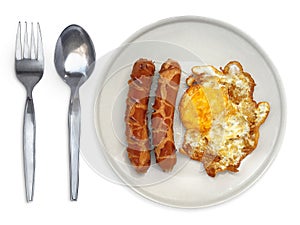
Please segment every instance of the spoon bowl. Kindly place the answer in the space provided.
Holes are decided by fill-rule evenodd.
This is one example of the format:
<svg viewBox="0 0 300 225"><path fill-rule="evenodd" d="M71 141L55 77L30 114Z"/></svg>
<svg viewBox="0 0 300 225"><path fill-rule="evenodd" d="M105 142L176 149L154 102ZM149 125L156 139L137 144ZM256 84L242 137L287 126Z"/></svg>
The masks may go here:
<svg viewBox="0 0 300 225"><path fill-rule="evenodd" d="M93 43L87 32L84 29L77 25L71 25L63 30L57 41L55 51L54 61L56 69L61 78L71 87L71 95L69 105L68 121L69 131L69 137L70 183L70 193L72 201L76 201L78 195L79 173L79 161L80 139L80 121L81 114L79 94L79 87L87 80L94 70L95 64L95 51Z"/></svg>
<svg viewBox="0 0 300 225"><path fill-rule="evenodd" d="M55 66L58 73L63 80L71 87L76 86L80 87L89 77L94 69L95 65L95 58L96 56L93 43L87 32L81 27L77 25L70 25L62 32L56 44L54 60Z"/></svg>

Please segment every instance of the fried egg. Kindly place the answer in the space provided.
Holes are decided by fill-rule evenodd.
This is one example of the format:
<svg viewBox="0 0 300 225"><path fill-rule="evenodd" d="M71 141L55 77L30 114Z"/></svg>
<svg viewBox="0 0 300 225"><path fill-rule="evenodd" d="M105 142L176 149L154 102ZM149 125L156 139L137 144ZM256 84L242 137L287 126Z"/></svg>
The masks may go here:
<svg viewBox="0 0 300 225"><path fill-rule="evenodd" d="M188 88L182 97L179 106L180 118L186 130L182 147L179 152L187 155L191 158L202 162L208 175L213 177L219 172L227 170L233 172L237 172L241 161L256 148L259 136L259 127L266 119L270 110L270 106L268 102L264 102L256 103L253 98L253 94L255 83L251 75L243 71L243 68L239 62L234 61L228 63L224 68L219 70L212 66L196 66L192 68L192 75L188 77L186 81Z"/></svg>

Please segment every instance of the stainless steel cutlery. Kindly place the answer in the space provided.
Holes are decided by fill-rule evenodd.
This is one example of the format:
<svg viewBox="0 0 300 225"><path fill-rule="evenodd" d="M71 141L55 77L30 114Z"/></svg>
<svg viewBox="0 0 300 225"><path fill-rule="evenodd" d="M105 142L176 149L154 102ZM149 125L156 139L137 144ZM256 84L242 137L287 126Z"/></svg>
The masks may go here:
<svg viewBox="0 0 300 225"><path fill-rule="evenodd" d="M57 72L61 77L71 88L71 96L69 106L68 122L69 126L70 186L70 195L72 201L77 200L79 179L79 161L80 139L80 118L81 114L79 96L79 88L89 77L93 71L95 64L95 52L92 40L84 29L77 25L70 25L61 34L56 44L54 61ZM35 140L36 134L35 113L32 93L33 89L43 76L44 70L44 58L41 33L39 22L36 26L31 22L30 29L26 21L24 24L24 30L23 32L21 22L19 22L17 30L15 53L15 71L18 79L25 87L27 94L25 105L23 131L23 148L24 170L26 196L26 200L29 202L33 200L35 173ZM34 26L36 29L36 39L35 37Z"/></svg>
<svg viewBox="0 0 300 225"><path fill-rule="evenodd" d="M36 134L35 113L32 93L33 89L43 76L44 68L44 61L42 41L40 26L38 23L37 26L36 39L34 33L34 27L32 22L30 36L29 38L27 22L25 22L24 34L22 39L21 30L21 22L19 22L17 32L15 54L15 70L17 77L26 89L27 95L25 104L23 128L23 148L24 170L26 194L26 199L28 202L33 200L35 173L35 140Z"/></svg>
<svg viewBox="0 0 300 225"><path fill-rule="evenodd" d="M79 160L80 142L81 112L79 94L79 87L90 77L95 65L95 52L92 40L84 29L77 25L70 25L62 32L57 41L55 52L54 61L56 69L61 78L68 84L71 90L71 95L69 105L68 121L69 131L69 156L70 160L69 164L70 172L70 199L73 201L77 201L79 180Z"/></svg>

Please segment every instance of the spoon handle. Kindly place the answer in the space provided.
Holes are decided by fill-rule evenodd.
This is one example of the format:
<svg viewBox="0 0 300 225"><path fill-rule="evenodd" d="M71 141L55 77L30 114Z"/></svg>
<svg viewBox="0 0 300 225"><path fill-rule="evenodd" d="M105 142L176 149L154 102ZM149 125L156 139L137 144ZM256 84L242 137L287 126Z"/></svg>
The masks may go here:
<svg viewBox="0 0 300 225"><path fill-rule="evenodd" d="M29 202L33 200L34 185L35 169L35 138L36 134L35 115L33 100L31 97L27 97L25 105L24 115L23 130L23 150L24 170L25 184L26 194L26 198L27 202Z"/></svg>
<svg viewBox="0 0 300 225"><path fill-rule="evenodd" d="M70 195L71 201L76 201L77 199L78 194L79 176L79 160L80 138L80 123L81 113L79 95L79 89L77 88L72 88L71 91L71 96L69 106L68 122L69 128L69 152L70 184Z"/></svg>

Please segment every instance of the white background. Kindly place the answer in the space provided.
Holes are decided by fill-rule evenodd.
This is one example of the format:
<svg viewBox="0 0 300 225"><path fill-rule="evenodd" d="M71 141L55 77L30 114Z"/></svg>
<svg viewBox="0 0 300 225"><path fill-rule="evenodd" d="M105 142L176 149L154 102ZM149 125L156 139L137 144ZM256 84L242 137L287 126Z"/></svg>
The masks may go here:
<svg viewBox="0 0 300 225"><path fill-rule="evenodd" d="M299 64L300 40L299 29L300 13L295 1L212 1L160 1L87 1L30 1L7 1L1 8L1 39L0 58L1 72L0 93L1 99L0 122L0 224L63 224L174 224L232 224L275 223L296 224L299 219L300 184L299 161L300 157L299 142L299 97L300 83ZM93 39L98 57L115 48L134 32L144 26L170 16L195 15L213 18L229 23L251 36L269 56L281 76L285 89L288 108L288 117L285 136L280 152L274 162L264 176L246 192L230 201L220 205L204 209L189 210L177 209L159 205L143 198L132 192L129 188L111 183L95 174L81 159L79 202L69 202L67 132L67 115L69 92L67 85L63 83L56 73L53 62L54 47L59 34L69 24L76 23L85 28ZM37 127L37 156L36 181L34 202L27 204L25 200L22 161L22 135L23 111L25 100L25 90L16 78L14 72L14 52L16 28L18 21L39 21L41 25L46 59L44 76L34 91Z"/></svg>

